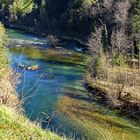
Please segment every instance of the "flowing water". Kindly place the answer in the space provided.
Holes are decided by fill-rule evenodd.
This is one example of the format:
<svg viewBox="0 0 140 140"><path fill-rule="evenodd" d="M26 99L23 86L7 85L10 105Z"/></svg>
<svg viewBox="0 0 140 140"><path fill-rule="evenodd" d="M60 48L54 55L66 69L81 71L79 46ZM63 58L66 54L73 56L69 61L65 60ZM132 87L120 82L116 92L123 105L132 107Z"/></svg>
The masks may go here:
<svg viewBox="0 0 140 140"><path fill-rule="evenodd" d="M140 140L140 128L139 124L129 119L124 116L119 115L118 111L111 111L103 106L97 103L96 102L93 96L90 95L84 88L83 83L84 75L85 75L90 58L81 46L75 43L71 42L61 41L61 45L60 45L55 48L49 47L47 38L42 38L16 30L7 29L7 33L9 41L9 47L11 66L20 76L17 90L20 96L24 100L23 105L26 115L32 120L41 122L43 128L48 129L57 133L60 135L64 135L71 139L82 140L100 140L104 139L111 140ZM19 65L23 65L26 67L37 65L39 66L39 69L34 71L20 68Z"/></svg>

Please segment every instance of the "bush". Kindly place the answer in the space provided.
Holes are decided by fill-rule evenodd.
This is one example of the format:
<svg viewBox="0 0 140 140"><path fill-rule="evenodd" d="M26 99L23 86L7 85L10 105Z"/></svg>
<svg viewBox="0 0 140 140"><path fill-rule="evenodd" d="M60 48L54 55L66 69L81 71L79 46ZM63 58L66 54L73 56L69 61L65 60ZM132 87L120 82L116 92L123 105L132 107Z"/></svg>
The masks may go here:
<svg viewBox="0 0 140 140"><path fill-rule="evenodd" d="M29 13L32 12L32 11L34 7L34 1L32 0L14 0L13 4L9 6L9 10L11 15L11 20L17 20L16 17L19 17L24 16Z"/></svg>
<svg viewBox="0 0 140 140"><path fill-rule="evenodd" d="M50 35L46 38L48 38L48 45L54 47L56 47L58 40L55 36L51 35Z"/></svg>
<svg viewBox="0 0 140 140"><path fill-rule="evenodd" d="M106 73L107 65L108 65L106 57L104 53L102 52L100 52L100 55L99 55L93 60L92 69L93 78L99 78L100 80L100 77L106 77Z"/></svg>
<svg viewBox="0 0 140 140"><path fill-rule="evenodd" d="M124 57L119 53L115 53L113 60L115 65L120 66L124 66L126 64L125 61Z"/></svg>

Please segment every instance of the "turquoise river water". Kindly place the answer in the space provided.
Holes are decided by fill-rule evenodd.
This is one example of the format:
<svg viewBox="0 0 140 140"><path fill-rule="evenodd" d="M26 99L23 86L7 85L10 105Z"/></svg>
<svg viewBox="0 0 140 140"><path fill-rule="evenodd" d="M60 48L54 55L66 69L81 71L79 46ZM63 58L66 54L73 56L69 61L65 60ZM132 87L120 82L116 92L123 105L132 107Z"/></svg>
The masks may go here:
<svg viewBox="0 0 140 140"><path fill-rule="evenodd" d="M103 106L97 103L94 99L84 88L83 84L84 78L90 58L84 50L82 46L73 42L63 41L55 48L49 47L47 38L43 38L17 30L7 29L6 31L8 36L9 44L8 46L10 59L11 63L11 67L20 75L19 82L17 90L20 96L23 101L23 107L25 111L26 116L30 119L34 121L38 121L42 123L42 129L48 129L57 133L62 136L77 140L100 140L104 139L111 140L140 140L140 128L139 124L131 120L124 116L119 115L116 111L111 111ZM39 69L35 71L28 70L24 70L19 67L20 65L29 66L38 65Z"/></svg>

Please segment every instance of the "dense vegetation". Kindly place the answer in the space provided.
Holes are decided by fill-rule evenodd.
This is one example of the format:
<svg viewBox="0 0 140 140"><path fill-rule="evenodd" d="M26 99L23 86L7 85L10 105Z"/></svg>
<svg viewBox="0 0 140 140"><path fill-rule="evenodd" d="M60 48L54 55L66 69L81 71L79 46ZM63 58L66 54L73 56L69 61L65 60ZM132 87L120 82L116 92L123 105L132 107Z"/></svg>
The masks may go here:
<svg viewBox="0 0 140 140"><path fill-rule="evenodd" d="M35 29L39 32L44 32L45 28L46 33L50 31L52 33L61 34L69 36L73 35L77 38L83 39L91 42L92 37L95 38L93 34L100 34L101 39L100 42L94 43L89 45L93 47L95 43L97 47L97 43L101 43L105 51L109 51L114 53L114 58L116 58L115 63L119 64L122 59L121 55L126 54L129 50L130 47L134 46L134 51L138 58L139 42L139 20L140 13L139 10L139 5L140 5L138 0L131 1L127 0L123 1L117 1L113 2L112 0L106 1L108 0L102 0L98 2L94 0L67 0L69 1L61 0L10 0L12 1L6 0L2 0L0 3L0 19L4 22L8 24L12 23ZM120 56L120 52L122 53Z"/></svg>

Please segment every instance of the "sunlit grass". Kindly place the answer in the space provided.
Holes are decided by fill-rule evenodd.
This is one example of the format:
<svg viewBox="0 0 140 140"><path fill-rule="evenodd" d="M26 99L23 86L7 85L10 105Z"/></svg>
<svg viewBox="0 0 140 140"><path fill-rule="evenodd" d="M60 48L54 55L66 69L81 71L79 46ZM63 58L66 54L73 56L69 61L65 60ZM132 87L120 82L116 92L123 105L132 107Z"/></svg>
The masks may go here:
<svg viewBox="0 0 140 140"><path fill-rule="evenodd" d="M21 115L13 109L3 105L1 106L0 107L0 139L5 140L31 140L29 139L38 140L61 140L62 138L46 130L46 131L41 129L39 126L37 126L35 122L31 122L23 115Z"/></svg>

